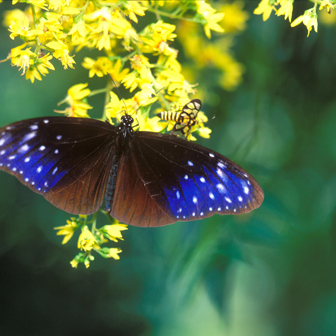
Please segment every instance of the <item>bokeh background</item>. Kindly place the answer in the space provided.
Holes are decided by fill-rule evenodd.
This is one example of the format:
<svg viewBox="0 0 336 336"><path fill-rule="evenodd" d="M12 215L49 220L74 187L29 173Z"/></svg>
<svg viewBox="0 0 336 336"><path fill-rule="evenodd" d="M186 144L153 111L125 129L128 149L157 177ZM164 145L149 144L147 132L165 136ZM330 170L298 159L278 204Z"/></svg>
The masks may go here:
<svg viewBox="0 0 336 336"><path fill-rule="evenodd" d="M244 8L249 15L247 29L235 37L234 51L236 59L246 67L243 81L237 89L229 92L215 85L216 72L200 69L197 77L204 110L210 119L208 124L213 130L210 140L200 139L200 143L221 153L237 162L254 175L265 191L265 200L261 208L245 216L215 216L205 220L152 229L130 228L124 234L125 241L118 244L123 250L119 261L96 258L89 269L72 269L69 263L77 252L75 240L63 247L53 228L64 224L69 215L58 210L6 173L0 171L0 335L149 335L294 336L336 335L336 49L336 25L319 23L319 33L312 32L308 39L305 26L290 28L288 22L273 15L267 22L252 13L258 2L247 1ZM70 86L87 80L87 72L79 66L84 55L78 52L76 69L64 71L58 63L55 71L33 84L22 78L16 68L12 68L8 62L0 64L0 126L25 118L51 115ZM5 59L14 44L3 27L0 31L0 59ZM306 1L296 1L294 19L307 7ZM103 105L103 99L89 100L98 116ZM12 6L6 0L0 7L0 13ZM92 79L90 88L99 87L100 83Z"/></svg>

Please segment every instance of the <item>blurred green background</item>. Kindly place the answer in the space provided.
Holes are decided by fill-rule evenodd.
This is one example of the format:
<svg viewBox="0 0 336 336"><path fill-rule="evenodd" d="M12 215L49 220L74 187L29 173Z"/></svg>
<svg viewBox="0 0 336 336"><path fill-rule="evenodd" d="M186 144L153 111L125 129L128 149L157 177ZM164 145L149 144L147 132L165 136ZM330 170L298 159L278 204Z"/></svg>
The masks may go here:
<svg viewBox="0 0 336 336"><path fill-rule="evenodd" d="M75 240L63 247L53 228L64 224L69 215L58 210L6 173L0 171L0 335L96 335L105 334L130 335L289 336L336 335L336 58L336 27L320 25L318 35L313 31L308 39L305 26L290 28L288 22L273 16L266 22L252 13L258 2L249 0L244 8L251 14L247 30L237 37L234 50L238 61L246 66L243 84L234 92L224 92L214 86L211 72L199 82L200 88L210 94L203 99L203 109L209 117L216 116L208 124L213 132L210 140L200 139L200 143L229 157L253 174L265 191L265 200L260 209L243 216L215 216L207 220L177 224L155 229L130 228L124 234L125 241L118 244L123 250L119 261L96 258L89 269L72 269L69 263L77 252ZM33 84L22 78L16 68L12 68L9 62L0 64L0 126L25 118L51 115L71 85L87 81L87 73L80 65L83 55L79 52L75 70L63 70L57 63L55 71ZM0 59L6 58L14 44L3 27L0 31ZM103 105L103 97L90 101L98 115ZM293 17L300 16L308 4L296 1L297 5ZM91 88L99 87L101 82L93 80L89 83ZM10 8L10 1L0 6L0 11Z"/></svg>

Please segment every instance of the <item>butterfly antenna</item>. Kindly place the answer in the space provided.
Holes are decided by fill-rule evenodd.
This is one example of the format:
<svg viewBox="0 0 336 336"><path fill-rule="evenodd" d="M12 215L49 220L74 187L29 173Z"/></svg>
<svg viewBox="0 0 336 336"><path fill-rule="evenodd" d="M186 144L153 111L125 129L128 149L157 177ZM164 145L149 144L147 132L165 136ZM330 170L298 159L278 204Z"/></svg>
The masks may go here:
<svg viewBox="0 0 336 336"><path fill-rule="evenodd" d="M120 100L122 100L123 103L125 107L125 110L124 111L120 111L125 113L126 115L127 113L127 107L125 103L125 101L122 96L118 88L118 87L112 77L110 73L107 74L109 75L112 82L117 91L118 96Z"/></svg>

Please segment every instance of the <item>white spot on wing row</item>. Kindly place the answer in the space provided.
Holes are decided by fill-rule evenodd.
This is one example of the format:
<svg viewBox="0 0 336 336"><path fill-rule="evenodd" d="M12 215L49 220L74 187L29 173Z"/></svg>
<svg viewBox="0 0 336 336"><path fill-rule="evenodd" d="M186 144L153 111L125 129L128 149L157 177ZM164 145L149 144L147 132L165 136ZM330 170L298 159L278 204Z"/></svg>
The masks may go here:
<svg viewBox="0 0 336 336"><path fill-rule="evenodd" d="M226 169L227 167L224 163L220 162L219 163L218 161L217 166L223 169Z"/></svg>
<svg viewBox="0 0 336 336"><path fill-rule="evenodd" d="M1 146L5 143L5 139L3 138L1 139L0 140L0 146Z"/></svg>
<svg viewBox="0 0 336 336"><path fill-rule="evenodd" d="M26 144L22 146L21 146L18 151L20 153L21 153L25 152L29 150L29 146L30 145Z"/></svg>
<svg viewBox="0 0 336 336"><path fill-rule="evenodd" d="M36 130L35 132L31 132L25 135L23 139L22 138L22 142L26 142L30 140L36 136Z"/></svg>
<svg viewBox="0 0 336 336"><path fill-rule="evenodd" d="M216 186L218 190L221 194L225 193L226 189L225 188L222 184L217 184Z"/></svg>

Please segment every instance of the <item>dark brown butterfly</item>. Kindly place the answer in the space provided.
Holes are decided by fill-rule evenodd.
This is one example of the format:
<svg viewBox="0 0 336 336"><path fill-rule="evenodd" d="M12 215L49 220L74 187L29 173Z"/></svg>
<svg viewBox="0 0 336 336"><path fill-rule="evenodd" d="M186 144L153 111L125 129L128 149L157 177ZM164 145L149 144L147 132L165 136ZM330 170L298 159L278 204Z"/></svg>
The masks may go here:
<svg viewBox="0 0 336 336"><path fill-rule="evenodd" d="M135 131L132 127L133 118L127 114L122 117L120 125L114 126L106 122L83 118L51 117L30 119L17 122L5 127L0 128L0 168L16 177L33 191L42 195L56 207L72 214L92 214L100 208L105 196L105 207L111 216L124 223L144 227L165 225L180 221L188 221L209 217L216 213L223 214L239 214L246 213L260 206L264 197L262 189L251 175L227 158L202 146L172 135L150 132Z"/></svg>

